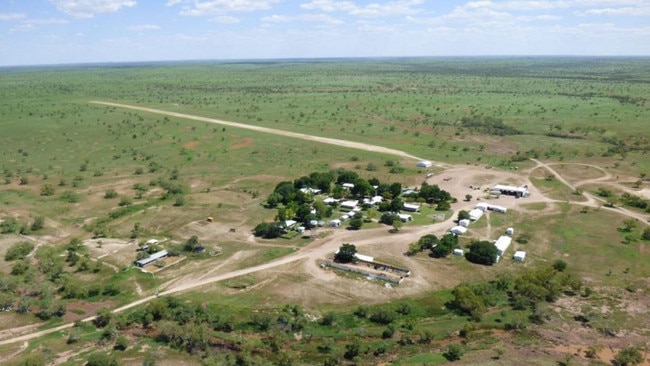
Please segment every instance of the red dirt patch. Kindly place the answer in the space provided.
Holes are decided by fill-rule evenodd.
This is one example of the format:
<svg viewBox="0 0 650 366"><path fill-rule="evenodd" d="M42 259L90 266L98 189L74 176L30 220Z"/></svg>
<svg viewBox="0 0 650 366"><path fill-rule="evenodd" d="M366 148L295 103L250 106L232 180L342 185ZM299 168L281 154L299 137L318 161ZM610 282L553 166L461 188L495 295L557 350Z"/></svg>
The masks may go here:
<svg viewBox="0 0 650 366"><path fill-rule="evenodd" d="M182 145L182 148L185 149L190 150L194 150L198 144L198 141L190 141Z"/></svg>
<svg viewBox="0 0 650 366"><path fill-rule="evenodd" d="M244 138L244 139L237 143L231 146L231 150L232 148L234 150L243 148L253 146L253 139L251 138Z"/></svg>
<svg viewBox="0 0 650 366"><path fill-rule="evenodd" d="M84 319L89 317L95 315L98 310L102 308L107 308L111 309L116 307L116 301L111 301L95 302L91 303L84 301L79 302L70 303L66 307L66 313L63 317L63 322L68 323L73 322L80 319ZM83 314L80 313L83 311Z"/></svg>

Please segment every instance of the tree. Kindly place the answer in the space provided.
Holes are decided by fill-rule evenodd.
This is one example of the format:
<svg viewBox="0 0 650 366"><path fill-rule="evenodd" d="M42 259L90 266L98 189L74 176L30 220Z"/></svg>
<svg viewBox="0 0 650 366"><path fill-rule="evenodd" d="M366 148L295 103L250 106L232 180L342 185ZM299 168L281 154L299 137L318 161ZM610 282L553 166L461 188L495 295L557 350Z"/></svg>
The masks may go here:
<svg viewBox="0 0 650 366"><path fill-rule="evenodd" d="M463 347L460 345L456 344L452 344L448 346L447 350L443 355L447 360L452 362L455 361L460 360L464 353Z"/></svg>
<svg viewBox="0 0 650 366"><path fill-rule="evenodd" d="M645 228L641 236L642 239L647 241L650 240L650 227L646 227L648 228Z"/></svg>
<svg viewBox="0 0 650 366"><path fill-rule="evenodd" d="M494 244L488 241L473 241L469 247L470 251L464 255L469 262L486 265L491 265L496 262L496 258L498 253L498 250Z"/></svg>
<svg viewBox="0 0 650 366"><path fill-rule="evenodd" d="M470 216L468 211L464 210L460 210L458 213L458 221L463 220L470 219Z"/></svg>
<svg viewBox="0 0 650 366"><path fill-rule="evenodd" d="M352 220L351 218L349 225L350 229L355 230L356 230L360 229L363 225L363 219L361 218L356 217L356 214L355 216Z"/></svg>
<svg viewBox="0 0 650 366"><path fill-rule="evenodd" d="M264 238L269 239L277 238L282 234L282 230L278 224L274 223L262 222L256 226L253 232L255 236Z"/></svg>
<svg viewBox="0 0 650 366"><path fill-rule="evenodd" d="M388 212L384 212L381 216L379 222L388 225L392 225L394 221L400 221L399 216L396 214Z"/></svg>
<svg viewBox="0 0 650 366"><path fill-rule="evenodd" d="M201 247L197 236L194 235L194 236L189 237L191 238L187 240L183 246L183 250L188 252L192 252Z"/></svg>
<svg viewBox="0 0 650 366"><path fill-rule="evenodd" d="M616 355L612 361L613 366L635 366L640 364L644 361L644 357L639 347L635 346L630 347L622 348Z"/></svg>
<svg viewBox="0 0 650 366"><path fill-rule="evenodd" d="M621 231L626 232L632 232L633 229L636 228L637 224L637 220L632 218L630 218L623 221L623 227L620 228Z"/></svg>
<svg viewBox="0 0 650 366"><path fill-rule="evenodd" d="M93 322L97 327L102 328L106 326L111 320L113 315L110 309L106 308L103 308L99 309Z"/></svg>
<svg viewBox="0 0 650 366"><path fill-rule="evenodd" d="M428 250L438 243L438 238L432 234L427 235L423 236L417 241L409 245L409 249L406 255L414 255L425 250Z"/></svg>
<svg viewBox="0 0 650 366"><path fill-rule="evenodd" d="M355 261L355 254L357 253L356 246L352 244L344 243L339 249L334 258L335 261L341 263L349 263Z"/></svg>
<svg viewBox="0 0 650 366"><path fill-rule="evenodd" d="M465 200L468 202L472 200L473 196L470 194L466 194L465 196Z"/></svg>
<svg viewBox="0 0 650 366"><path fill-rule="evenodd" d="M452 252L454 248L458 243L458 236L451 234L447 234L440 239L437 245L431 247L431 255L435 258L443 258L447 256Z"/></svg>
<svg viewBox="0 0 650 366"><path fill-rule="evenodd" d="M401 219L396 219L398 220L393 220L392 226L393 226L392 232L399 232L403 225L403 221L402 223Z"/></svg>

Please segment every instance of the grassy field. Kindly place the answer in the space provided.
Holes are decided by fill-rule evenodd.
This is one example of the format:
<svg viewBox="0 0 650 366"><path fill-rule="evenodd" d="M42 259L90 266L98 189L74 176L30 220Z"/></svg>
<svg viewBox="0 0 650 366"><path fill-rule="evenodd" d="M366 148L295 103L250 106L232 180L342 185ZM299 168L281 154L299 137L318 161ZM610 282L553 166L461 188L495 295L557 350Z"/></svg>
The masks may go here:
<svg viewBox="0 0 650 366"><path fill-rule="evenodd" d="M88 103L93 100L130 104L345 140L364 142L396 149L431 160L468 167L494 167L494 171L523 171L534 166L529 156L546 162L572 184L587 181L584 190L591 193L605 187L618 196L624 192L600 182L615 177L630 186L641 179L639 191L648 185L642 180L650 170L648 120L650 104L650 58L442 58L436 59L319 60L288 62L228 62L121 64L0 69L0 169L0 221L15 218L24 229L43 216L46 227L26 234L62 262L62 278L39 272L41 259L33 259L33 271L11 275L16 262L0 262L2 291L37 279L49 286L20 287L23 292L36 294L30 311L14 316L2 312L3 329L41 322L37 314L51 296L67 308L70 320L92 315L102 306L125 304L180 276L253 267L296 252L312 241L302 238L249 241L251 230L259 222L273 220L277 211L264 209L260 204L280 181L290 181L306 174L340 168L408 187L419 185L425 173L410 161L391 156L234 128ZM643 303L650 271L641 223L623 233L625 217L607 207L583 209L572 204L589 201L538 167L529 181L547 197L562 202L521 204L506 215L491 214L472 226L477 237L494 239L509 226L528 236L528 243L513 242L513 250L527 250L529 260L522 264L505 259L495 267L478 267L456 256L443 263L423 253L414 259L421 268L434 267L427 278L435 288L406 301L412 310L394 323L401 336L382 341L384 326L353 316L357 304L352 284L343 285L332 301L311 302L297 285L310 286L310 274L288 264L281 270L237 277L182 296L182 300L200 304L215 302L224 308L253 339L246 343L227 331L216 338L234 341L240 354L254 355L253 349L269 347L271 340L253 331L246 317L251 310L277 315L289 299L307 302L305 311L319 316L333 310L346 332L309 322L306 327L315 339L335 339L327 353L306 340L275 334L292 358L322 363L330 356L341 356L346 346L363 338L366 358L343 361L369 365L376 361L407 365L444 363L446 346L461 340L452 335L470 320L445 307L451 292L436 287L443 283L491 280L501 272L515 273L562 258L587 286L625 289ZM170 239L166 248L178 247L194 234L208 250L219 249L222 254L213 258L194 256L153 276L127 268L137 253L129 247L108 254L95 272L69 261L72 238L103 236L140 241L153 237ZM119 358L140 360L155 350L159 359L199 362L198 358L150 339L144 331L132 329L122 331L135 345ZM90 326L83 333L67 365L86 358L93 342L110 351L100 331ZM499 330L516 321L517 312L500 313L503 303L476 326ZM30 350L65 351L65 335L52 335L28 346ZM479 361L493 345L487 336L466 346L468 364ZM388 263L403 264L400 250L376 245L364 251ZM426 206L403 230L434 223L434 215L456 215ZM96 292L83 301L51 289L81 284ZM21 238L17 232L0 235L0 255ZM594 300L615 308L627 295L613 293ZM383 291L383 285L352 277L350 283L360 282L366 293ZM498 345L505 348L531 338L517 334ZM432 330L433 343L418 342L424 330ZM75 249L81 256L101 253L97 248ZM372 300L373 306L399 306L393 297L385 304ZM115 295L100 292L113 286L123 290ZM46 327L62 323L61 318L46 319ZM623 319L626 312L618 308L611 316ZM360 230L381 227L373 222ZM3 349L2 355L14 353L14 348ZM402 172L390 173L396 164Z"/></svg>

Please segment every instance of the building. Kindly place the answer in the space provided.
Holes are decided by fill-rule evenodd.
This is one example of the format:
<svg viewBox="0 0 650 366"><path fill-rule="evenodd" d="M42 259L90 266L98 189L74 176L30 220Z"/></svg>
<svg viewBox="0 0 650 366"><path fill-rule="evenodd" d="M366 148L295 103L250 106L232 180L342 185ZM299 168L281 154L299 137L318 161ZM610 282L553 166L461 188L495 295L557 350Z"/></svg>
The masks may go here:
<svg viewBox="0 0 650 366"><path fill-rule="evenodd" d="M165 250L161 250L161 251L151 254L149 257L141 259L135 262L136 267L143 267L147 265L165 257L168 256L168 252Z"/></svg>
<svg viewBox="0 0 650 366"><path fill-rule="evenodd" d="M352 183L344 183L343 182L342 187L346 189L350 189L354 188L355 185Z"/></svg>
<svg viewBox="0 0 650 366"><path fill-rule="evenodd" d="M425 168L429 168L433 165L431 161L423 160L419 161L418 161L416 165L418 167Z"/></svg>
<svg viewBox="0 0 650 366"><path fill-rule="evenodd" d="M523 262L526 256L526 252L524 251L517 251L514 256L513 259L516 261Z"/></svg>
<svg viewBox="0 0 650 366"><path fill-rule="evenodd" d="M403 222L413 221L413 217L410 215L406 214L398 214L399 219Z"/></svg>
<svg viewBox="0 0 650 366"><path fill-rule="evenodd" d="M464 227L468 227L470 223L470 220L466 219L463 219L458 221L458 225Z"/></svg>
<svg viewBox="0 0 650 366"><path fill-rule="evenodd" d="M464 250L462 249L458 249L458 248L453 250L453 254L459 256L464 256Z"/></svg>
<svg viewBox="0 0 650 366"><path fill-rule="evenodd" d="M471 221L476 221L480 219L483 215L484 212L482 210L478 209L472 209L469 213L469 217Z"/></svg>
<svg viewBox="0 0 650 366"><path fill-rule="evenodd" d="M333 219L335 220L331 220L329 224L330 227L337 227L341 226L341 220L337 219Z"/></svg>
<svg viewBox="0 0 650 366"><path fill-rule="evenodd" d="M498 262L509 247L511 245L512 239L511 237L507 236L500 236L494 244L497 248L497 255L496 262Z"/></svg>
<svg viewBox="0 0 650 366"><path fill-rule="evenodd" d="M418 204L404 203L403 206L403 210L413 212L419 212L420 208L420 205Z"/></svg>
<svg viewBox="0 0 650 366"><path fill-rule="evenodd" d="M340 208L343 209L352 210L357 207L357 206L359 202L358 200L349 200L340 203Z"/></svg>
<svg viewBox="0 0 650 366"><path fill-rule="evenodd" d="M451 233L455 235L462 235L466 233L468 229L466 227L460 226L456 226L451 229L450 228L450 233Z"/></svg>
<svg viewBox="0 0 650 366"><path fill-rule="evenodd" d="M491 190L491 192L498 192L501 194L511 195L517 197L525 197L529 195L528 188L526 185L520 187L507 185L495 185Z"/></svg>

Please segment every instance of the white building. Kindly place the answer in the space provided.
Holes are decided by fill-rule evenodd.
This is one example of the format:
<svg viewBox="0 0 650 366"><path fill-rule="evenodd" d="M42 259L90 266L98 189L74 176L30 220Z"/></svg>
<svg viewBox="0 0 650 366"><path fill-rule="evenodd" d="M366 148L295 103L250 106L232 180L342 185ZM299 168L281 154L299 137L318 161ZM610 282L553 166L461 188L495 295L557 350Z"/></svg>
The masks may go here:
<svg viewBox="0 0 650 366"><path fill-rule="evenodd" d="M528 191L527 186L521 186L521 187L506 185L496 185L490 190L493 191L497 191L501 193L502 194L513 195L519 197L525 197L529 195Z"/></svg>
<svg viewBox="0 0 650 366"><path fill-rule="evenodd" d="M462 249L454 249L453 252L454 255L463 256L464 254L464 250Z"/></svg>
<svg viewBox="0 0 650 366"><path fill-rule="evenodd" d="M524 251L517 251L513 257L515 261L523 262L526 256L526 252Z"/></svg>
<svg viewBox="0 0 650 366"><path fill-rule="evenodd" d="M341 220L337 219L333 219L335 220L331 220L329 224L330 227L337 227L341 226Z"/></svg>
<svg viewBox="0 0 650 366"><path fill-rule="evenodd" d="M450 233L451 233L455 235L462 235L466 233L468 229L466 227L460 226L456 226L451 229L450 228Z"/></svg>
<svg viewBox="0 0 650 366"><path fill-rule="evenodd" d="M349 201L344 201L340 203L340 207L343 209L354 210L352 209L356 208L359 202L358 200L347 200Z"/></svg>
<svg viewBox="0 0 650 366"><path fill-rule="evenodd" d="M472 221L476 221L480 219L483 215L483 211L479 209L472 209L469 213L470 220Z"/></svg>
<svg viewBox="0 0 650 366"><path fill-rule="evenodd" d="M418 204L404 203L403 206L403 210L413 212L419 212L420 208L420 205Z"/></svg>
<svg viewBox="0 0 650 366"><path fill-rule="evenodd" d="M398 214L399 219L403 222L413 221L413 217L410 215L406 214Z"/></svg>
<svg viewBox="0 0 650 366"><path fill-rule="evenodd" d="M428 168L432 166L433 165L431 161L423 160L419 161L418 161L416 165L418 167L424 168Z"/></svg>
<svg viewBox="0 0 650 366"><path fill-rule="evenodd" d="M501 258L506 250L508 249L511 244L512 240L512 238L508 236L500 236L494 244L496 246L497 250L497 255L496 262L498 262Z"/></svg>
<svg viewBox="0 0 650 366"><path fill-rule="evenodd" d="M466 219L463 219L458 221L458 225L464 227L468 227L470 223L470 220Z"/></svg>

